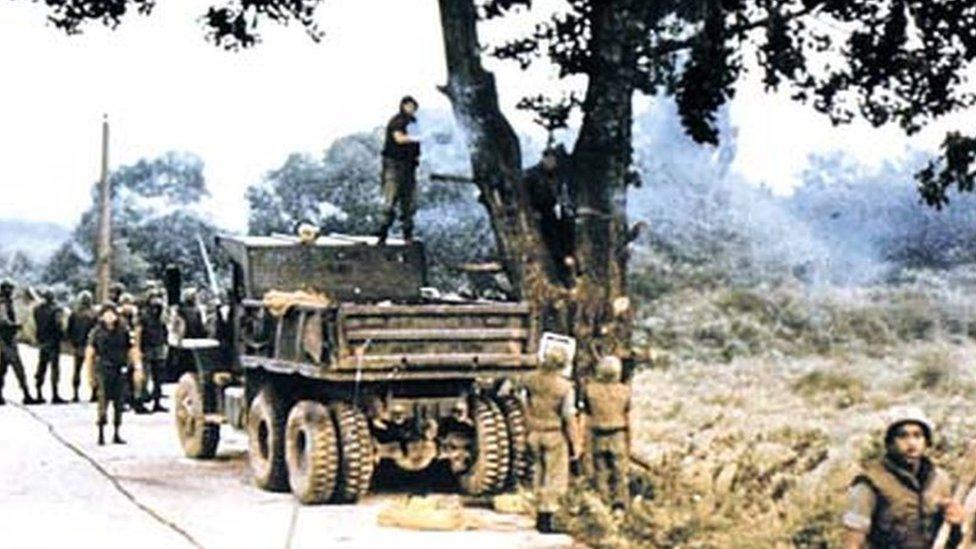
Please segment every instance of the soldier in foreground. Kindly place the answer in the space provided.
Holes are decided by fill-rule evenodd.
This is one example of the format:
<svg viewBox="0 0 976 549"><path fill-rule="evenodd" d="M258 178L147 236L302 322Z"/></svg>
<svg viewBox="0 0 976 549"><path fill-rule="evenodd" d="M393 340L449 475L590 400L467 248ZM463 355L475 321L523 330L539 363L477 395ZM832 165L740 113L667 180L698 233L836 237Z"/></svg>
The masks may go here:
<svg viewBox="0 0 976 549"><path fill-rule="evenodd" d="M68 341L72 348L74 360L74 369L72 377L73 402L79 402L79 391L86 347L89 334L97 321L91 291L81 291L77 296L75 307L69 316L67 328L67 334ZM91 402L96 401L95 388L92 388Z"/></svg>
<svg viewBox="0 0 976 549"><path fill-rule="evenodd" d="M386 128L384 146L382 152L382 162L381 181L384 204L384 218L381 226L377 233L379 246L384 244L389 230L392 226L399 206L400 218L404 239L409 242L413 237L413 218L416 207L416 170L419 162L420 150L420 142L408 134L407 126L416 120L414 116L418 108L418 103L414 98L407 96L401 100L399 111L389 122Z"/></svg>
<svg viewBox="0 0 976 549"><path fill-rule="evenodd" d="M60 378L60 347L63 336L61 309L55 302L54 294L50 289L46 289L41 292L42 302L35 307L33 313L36 329L36 338L39 350L39 357L35 377L36 397L40 404L44 402L42 387L49 367L52 393L51 400L52 404L62 404L66 402L58 393L58 386Z"/></svg>
<svg viewBox="0 0 976 549"><path fill-rule="evenodd" d="M631 400L630 387L621 381L622 365L618 357L610 355L601 358L597 366L595 379L585 385L583 403L589 429L596 488L603 499L611 504L615 513L619 513L626 509L629 499L628 487L629 435L628 420Z"/></svg>
<svg viewBox="0 0 976 549"><path fill-rule="evenodd" d="M890 411L885 434L886 454L880 461L869 465L854 480L849 491L849 505L842 519L845 530L844 544L847 549L875 548L908 549L931 547L943 520L954 526L948 547L955 547L961 539L959 527L964 518L961 505L951 499L952 482L944 471L933 464L926 454L932 443L932 425L920 410L913 407L896 407Z"/></svg>
<svg viewBox="0 0 976 549"><path fill-rule="evenodd" d="M99 390L97 411L98 445L104 445L104 428L107 423L107 407L111 403L113 410L113 424L114 430L113 443L124 444L119 434L126 391L128 368L131 363L137 370L142 368L138 347L134 345L129 328L124 320L119 316L116 306L108 301L100 309L98 322L90 334L85 357L85 364L97 377Z"/></svg>
<svg viewBox="0 0 976 549"><path fill-rule="evenodd" d="M16 335L21 326L17 321L16 314L13 303L13 296L14 284L9 280L5 280L0 283L0 405L5 404L2 391L8 367L12 367L23 395L23 404L34 404L39 403L29 392L25 373L16 342Z"/></svg>
<svg viewBox="0 0 976 549"><path fill-rule="evenodd" d="M549 350L544 358L540 369L525 376L520 383L525 390L526 416L529 432L527 441L532 467L532 481L537 503L537 530L542 533L553 533L553 515L558 508L558 500L568 489L570 469L570 456L577 459L579 446L575 430L576 411L574 390L571 382L563 377L561 372L566 364L566 354L561 348Z"/></svg>

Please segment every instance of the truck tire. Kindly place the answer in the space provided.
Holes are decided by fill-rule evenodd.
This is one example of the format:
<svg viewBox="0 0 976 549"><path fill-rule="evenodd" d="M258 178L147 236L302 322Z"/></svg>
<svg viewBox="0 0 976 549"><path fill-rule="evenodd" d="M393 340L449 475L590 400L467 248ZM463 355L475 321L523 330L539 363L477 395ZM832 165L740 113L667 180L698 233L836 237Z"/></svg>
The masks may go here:
<svg viewBox="0 0 976 549"><path fill-rule="evenodd" d="M285 491L289 489L285 459L284 436L287 405L270 384L266 384L258 393L250 405L247 422L250 467L257 486L268 491Z"/></svg>
<svg viewBox="0 0 976 549"><path fill-rule="evenodd" d="M337 403L333 409L339 440L340 468L339 478L334 499L339 503L354 503L368 493L373 474L374 462L372 438L366 417L362 412L346 403Z"/></svg>
<svg viewBox="0 0 976 549"><path fill-rule="evenodd" d="M527 485L531 480L530 476L531 470L529 462L527 436L528 438L528 430L525 412L522 404L517 398L510 396L499 398L497 403L504 416L509 438L510 456L510 469L507 487L515 487L521 485Z"/></svg>
<svg viewBox="0 0 976 549"><path fill-rule="evenodd" d="M326 503L332 497L336 487L339 462L337 439L332 417L327 407L323 403L308 400L297 402L288 415L285 432L285 454L289 483L292 492L299 501L305 504L317 504Z"/></svg>
<svg viewBox="0 0 976 549"><path fill-rule="evenodd" d="M485 495L501 491L507 483L510 457L508 436L504 416L493 401L480 398L475 400L472 412L472 418L475 428L475 436L474 447L476 454L469 469L458 477L459 485L465 493L475 496Z"/></svg>
<svg viewBox="0 0 976 549"><path fill-rule="evenodd" d="M198 459L208 459L214 456L219 443L220 429L219 424L205 422L204 398L203 387L197 375L187 372L180 377L174 396L174 414L177 432L184 454L188 457Z"/></svg>

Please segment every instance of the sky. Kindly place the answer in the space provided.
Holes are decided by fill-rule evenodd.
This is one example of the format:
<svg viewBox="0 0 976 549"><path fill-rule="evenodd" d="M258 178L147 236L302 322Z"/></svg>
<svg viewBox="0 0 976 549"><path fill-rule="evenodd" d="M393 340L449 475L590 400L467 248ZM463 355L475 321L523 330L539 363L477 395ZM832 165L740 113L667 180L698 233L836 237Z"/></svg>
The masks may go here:
<svg viewBox="0 0 976 549"><path fill-rule="evenodd" d="M207 43L197 18L213 0L160 1L151 17L130 16L114 32L93 24L82 35L68 37L46 24L44 6L25 0L0 2L0 195L0 217L50 221L71 227L90 202L90 185L99 177L100 119L107 112L111 123L111 167L177 150L193 152L205 160L205 174L213 199L206 205L218 225L240 231L246 225L245 189L296 151L320 154L338 136L379 127L391 116L402 94L414 94L423 109L449 111L451 105L434 88L447 80L437 6L434 0L328 0L318 15L326 35L321 43L312 42L299 27L268 27L260 47L232 54ZM739 152L733 168L747 179L785 193L796 183L810 153L842 149L874 164L903 155L909 143L896 129L876 130L860 125L835 129L817 114L782 97L766 96L755 82L746 82L730 106L733 125L738 126ZM566 87L544 69L525 75L513 64L488 63L497 74L502 106L520 132L539 135L528 115L513 108L521 96ZM525 19L484 30L489 41L524 28L532 22ZM918 148L935 148L943 128L932 128L911 143Z"/></svg>

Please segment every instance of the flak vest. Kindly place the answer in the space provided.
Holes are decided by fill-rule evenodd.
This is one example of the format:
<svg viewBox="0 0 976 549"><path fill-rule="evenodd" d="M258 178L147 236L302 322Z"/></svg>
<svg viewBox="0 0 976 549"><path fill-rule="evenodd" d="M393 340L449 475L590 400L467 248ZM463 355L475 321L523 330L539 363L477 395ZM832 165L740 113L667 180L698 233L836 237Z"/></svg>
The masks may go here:
<svg viewBox="0 0 976 549"><path fill-rule="evenodd" d="M867 467L853 482L865 481L871 486L877 497L876 505L868 538L869 546L873 548L902 549L927 549L931 546L940 523L939 501L951 497L951 481L943 471L932 465L922 487L910 472L898 469L894 471L880 463Z"/></svg>
<svg viewBox="0 0 976 549"><path fill-rule="evenodd" d="M589 428L599 431L612 431L626 428L628 423L627 412L630 395L630 389L627 385L617 382L608 383L596 381L588 383L583 391L587 408L589 412Z"/></svg>
<svg viewBox="0 0 976 549"><path fill-rule="evenodd" d="M560 430L563 425L562 410L565 399L572 392L572 384L557 373L532 373L525 378L523 383L528 393L526 416L529 429L535 431L551 431Z"/></svg>

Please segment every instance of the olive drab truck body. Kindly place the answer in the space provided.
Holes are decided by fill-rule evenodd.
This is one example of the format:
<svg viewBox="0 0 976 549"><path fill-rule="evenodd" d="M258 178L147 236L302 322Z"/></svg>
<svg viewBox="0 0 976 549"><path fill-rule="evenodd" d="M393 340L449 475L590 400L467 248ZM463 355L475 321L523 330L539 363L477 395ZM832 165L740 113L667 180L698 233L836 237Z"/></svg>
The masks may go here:
<svg viewBox="0 0 976 549"><path fill-rule="evenodd" d="M373 470L384 459L407 471L419 471L443 461L465 493L477 495L498 492L517 483L527 473L525 415L518 400L498 393L506 380L537 367L538 334L531 309L526 303L450 300L428 297L423 244L391 240L376 246L375 238L330 235L305 243L294 237L217 237L217 246L230 261L233 281L229 303L224 304L231 322L220 343L230 350L223 360L198 361L198 368L181 376L176 399L177 427L185 454L199 458L213 457L218 444L220 426L225 423L248 431L250 465L257 485L268 490L290 490L304 503L355 502L368 492Z"/></svg>

